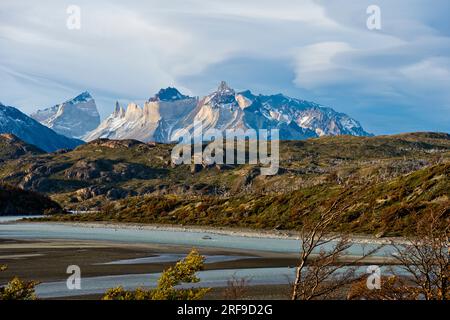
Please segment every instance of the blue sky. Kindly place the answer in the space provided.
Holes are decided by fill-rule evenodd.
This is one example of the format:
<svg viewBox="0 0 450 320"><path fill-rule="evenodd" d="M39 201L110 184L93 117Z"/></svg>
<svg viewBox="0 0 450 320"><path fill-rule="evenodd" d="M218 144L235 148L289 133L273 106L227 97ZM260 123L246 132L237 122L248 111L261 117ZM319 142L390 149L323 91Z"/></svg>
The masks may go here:
<svg viewBox="0 0 450 320"><path fill-rule="evenodd" d="M18 107L26 113L64 101L87 89L96 99L102 117L113 111L115 99L125 104L132 101L139 103L147 99L162 87L175 86L185 93L201 96L213 90L220 80L225 80L237 90L250 89L256 93L282 93L332 107L359 120L367 131L377 134L385 134L412 131L450 131L450 1L446 0L357 0L280 0L276 1L198 0L111 1L47 0L36 2L21 0L2 0L0 4L0 102ZM369 30L366 25L368 5L377 4L381 10L381 30ZM78 5L81 10L81 30L69 30L66 26L68 5Z"/></svg>

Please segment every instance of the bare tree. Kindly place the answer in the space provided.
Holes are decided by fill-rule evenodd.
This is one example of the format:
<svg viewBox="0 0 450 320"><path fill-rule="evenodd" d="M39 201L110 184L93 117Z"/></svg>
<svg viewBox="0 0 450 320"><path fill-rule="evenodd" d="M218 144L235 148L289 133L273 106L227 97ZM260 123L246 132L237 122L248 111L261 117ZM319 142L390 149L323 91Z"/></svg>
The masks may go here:
<svg viewBox="0 0 450 320"><path fill-rule="evenodd" d="M400 265L400 267L405 273L404 277L409 279L411 285L406 287L406 290L416 294L417 298L428 300L448 300L450 297L450 248L449 244L450 234L450 227L449 218L450 210L447 205L437 213L429 212L419 223L417 229L417 235L406 243L401 245L393 243L395 250L394 256Z"/></svg>
<svg viewBox="0 0 450 320"><path fill-rule="evenodd" d="M304 219L302 229L300 233L301 249L299 262L296 268L296 275L292 291L291 300L307 300L331 298L335 297L339 290L360 279L357 275L355 266L380 248L376 248L367 253L363 253L360 257L351 261L346 261L343 259L347 250L353 245L347 235L331 235L330 230L332 225L342 213L346 211L350 205L340 206L340 195L327 210L323 211L318 219L306 217ZM324 247L331 246L328 250ZM347 189L341 195L345 194Z"/></svg>
<svg viewBox="0 0 450 320"><path fill-rule="evenodd" d="M229 300L239 300L243 299L247 295L250 281L251 280L245 277L240 278L235 275L233 275L227 282L227 287L225 290L223 295L224 299Z"/></svg>

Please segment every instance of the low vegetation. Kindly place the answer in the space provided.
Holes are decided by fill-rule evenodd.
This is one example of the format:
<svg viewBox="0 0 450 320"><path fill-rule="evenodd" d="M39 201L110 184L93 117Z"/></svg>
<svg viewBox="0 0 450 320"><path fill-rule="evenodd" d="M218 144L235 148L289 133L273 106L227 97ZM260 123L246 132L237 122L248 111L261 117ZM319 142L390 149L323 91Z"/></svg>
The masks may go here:
<svg viewBox="0 0 450 320"><path fill-rule="evenodd" d="M280 170L276 176L261 176L258 165L173 166L170 156L173 145L137 142L133 140L119 141L100 139L78 147L74 150L43 154L30 154L17 158L3 158L0 167L0 181L45 194L68 210L98 212L87 214L51 218L57 220L110 221L239 227L266 229L300 230L303 216L319 217L321 211L329 206L330 199L344 191L343 205L351 204L336 220L332 227L333 231L371 234L380 236L413 234L416 223L425 212L446 209L448 216L450 181L450 135L443 133L411 133L393 136L363 137L344 136L315 138L303 141L282 141L281 146Z"/></svg>
<svg viewBox="0 0 450 320"><path fill-rule="evenodd" d="M156 288L148 290L141 288L130 291L125 290L121 287L117 287L109 290L104 295L103 300L199 300L203 298L206 293L211 290L208 288L191 288L185 289L176 287L183 284L196 283L200 281L195 273L203 269L204 263L204 257L199 254L197 250L192 250L185 259L177 262L175 266L171 267L164 271L158 281Z"/></svg>
<svg viewBox="0 0 450 320"><path fill-rule="evenodd" d="M35 300L36 298L35 291L35 287L38 283L34 281L28 281L30 282L20 280L18 277L14 277L13 279L4 286L0 286L0 300ZM6 270L8 266L0 265L0 272Z"/></svg>
<svg viewBox="0 0 450 320"><path fill-rule="evenodd" d="M319 218L324 209L328 208L335 197L339 194L341 207L345 208L332 222L330 227L332 231L370 234L381 236L397 236L414 234L417 223L426 212L438 210L444 212L442 219L449 218L450 214L449 192L450 188L450 163L432 166L392 180L371 185L355 186L342 186L331 184L325 184L277 195L245 195L233 197L217 197L209 196L185 198L178 196L157 196L133 197L108 204L102 207L99 212L76 215L53 216L52 219L63 221L110 221L144 223L202 225L267 229L300 230L305 217Z"/></svg>

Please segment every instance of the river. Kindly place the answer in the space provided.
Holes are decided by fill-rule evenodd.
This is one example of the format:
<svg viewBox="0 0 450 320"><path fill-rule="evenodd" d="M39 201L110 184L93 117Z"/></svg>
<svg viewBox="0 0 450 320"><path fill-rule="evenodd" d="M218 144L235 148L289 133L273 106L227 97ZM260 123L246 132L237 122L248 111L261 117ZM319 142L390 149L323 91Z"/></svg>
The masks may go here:
<svg viewBox="0 0 450 320"><path fill-rule="evenodd" d="M140 228L118 228L98 226L92 227L69 224L21 222L14 222L18 217L0 217L0 239L30 240L36 239L89 240L128 243L143 243L216 248L283 253L295 253L299 251L299 241L294 239L253 237L234 234L232 235L182 230L159 230ZM65 281L49 282L44 282L37 287L37 293L40 298L51 298L102 293L109 288L121 285L128 289L135 288L141 286L151 287L155 285L160 273L151 274L136 274L110 275L82 278L82 289L73 291L67 289ZM201 285L212 287L224 287L233 275L250 279L252 284L287 284L294 275L294 268L254 268L244 269L210 270L200 272ZM360 255L364 251L370 250L374 245L363 245L355 242L349 250L347 254ZM386 256L393 249L388 246L377 252L378 256ZM118 264L132 264L133 261L119 261ZM218 258L233 260L232 256Z"/></svg>

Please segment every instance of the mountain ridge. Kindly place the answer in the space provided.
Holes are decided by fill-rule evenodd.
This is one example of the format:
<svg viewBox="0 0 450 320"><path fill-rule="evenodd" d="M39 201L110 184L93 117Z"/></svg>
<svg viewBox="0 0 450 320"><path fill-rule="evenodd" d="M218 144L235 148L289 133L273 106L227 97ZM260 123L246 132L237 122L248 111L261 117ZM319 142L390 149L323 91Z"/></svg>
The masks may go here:
<svg viewBox="0 0 450 320"><path fill-rule="evenodd" d="M16 108L4 105L0 103L0 134L12 134L24 141L48 152L52 152L61 149L72 149L83 143L83 141L66 137L57 133L51 129L41 124L37 121L23 113Z"/></svg>
<svg viewBox="0 0 450 320"><path fill-rule="evenodd" d="M181 133L187 130L192 133L195 121L202 122L204 130L211 129L225 130L230 129L279 129L281 140L301 140L309 138L330 135L342 135L371 136L362 127L358 121L345 114L312 102L289 97L282 94L270 95L255 95L249 90L238 92L228 86L224 80L218 86L217 90L202 98L194 98L183 94L175 88L171 87L161 90L141 106L131 102L126 109L116 106L112 114L108 117L94 130L82 137L86 141L90 141L100 138L123 139L134 139L146 142L153 141L166 143L178 140Z"/></svg>

